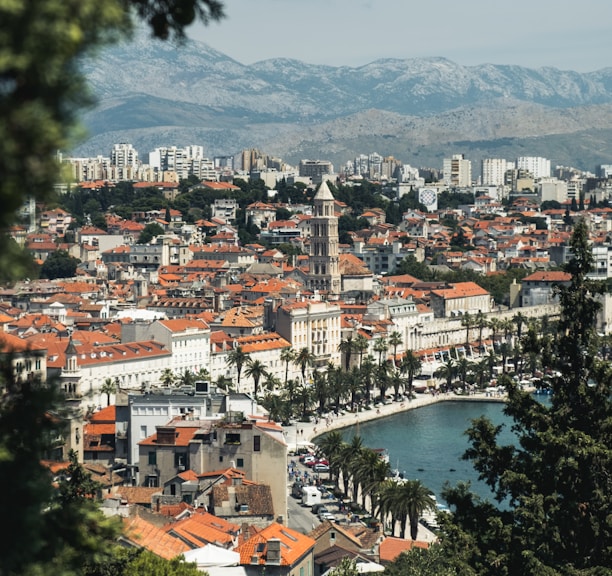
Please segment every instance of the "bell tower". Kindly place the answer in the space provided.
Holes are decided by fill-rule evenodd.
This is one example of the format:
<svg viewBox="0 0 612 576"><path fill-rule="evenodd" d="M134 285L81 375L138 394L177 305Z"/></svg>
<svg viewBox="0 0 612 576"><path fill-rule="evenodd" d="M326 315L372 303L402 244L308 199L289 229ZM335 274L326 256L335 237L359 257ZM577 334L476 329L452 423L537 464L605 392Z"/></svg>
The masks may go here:
<svg viewBox="0 0 612 576"><path fill-rule="evenodd" d="M335 215L334 208L334 198L325 179L314 197L314 214L311 220L311 234L309 268L309 289L327 292L331 295L339 295L341 291L341 278L339 268L339 252L338 219Z"/></svg>

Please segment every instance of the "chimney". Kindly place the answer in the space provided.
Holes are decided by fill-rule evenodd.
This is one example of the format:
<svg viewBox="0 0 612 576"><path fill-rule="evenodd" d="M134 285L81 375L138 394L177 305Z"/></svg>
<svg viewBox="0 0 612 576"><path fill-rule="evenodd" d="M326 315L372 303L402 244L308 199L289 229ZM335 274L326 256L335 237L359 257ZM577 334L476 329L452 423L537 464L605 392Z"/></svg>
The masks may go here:
<svg viewBox="0 0 612 576"><path fill-rule="evenodd" d="M277 538L272 538L267 541L267 559L266 563L272 565L281 565L281 541Z"/></svg>

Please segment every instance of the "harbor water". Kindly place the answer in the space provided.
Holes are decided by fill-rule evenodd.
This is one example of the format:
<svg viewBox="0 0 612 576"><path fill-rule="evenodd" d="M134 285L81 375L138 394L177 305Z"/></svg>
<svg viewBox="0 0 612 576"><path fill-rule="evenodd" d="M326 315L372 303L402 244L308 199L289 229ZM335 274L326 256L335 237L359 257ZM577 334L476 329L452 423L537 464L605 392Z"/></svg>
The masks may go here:
<svg viewBox="0 0 612 576"><path fill-rule="evenodd" d="M412 410L402 412L376 420L350 426L341 431L345 440L350 442L353 436L357 434L361 437L363 445L372 448L384 448L388 451L390 467L400 472L406 479L418 479L435 494L439 502L443 502L441 495L444 484L448 481L453 485L461 481L469 481L473 492L484 498L492 499L493 494L485 483L478 480L478 475L471 463L461 458L469 445L465 432L471 424L471 420L482 415L486 416L495 424L505 424L498 440L505 445L515 443L516 439L511 430L512 420L503 414L504 404L499 402L451 402L438 403Z"/></svg>

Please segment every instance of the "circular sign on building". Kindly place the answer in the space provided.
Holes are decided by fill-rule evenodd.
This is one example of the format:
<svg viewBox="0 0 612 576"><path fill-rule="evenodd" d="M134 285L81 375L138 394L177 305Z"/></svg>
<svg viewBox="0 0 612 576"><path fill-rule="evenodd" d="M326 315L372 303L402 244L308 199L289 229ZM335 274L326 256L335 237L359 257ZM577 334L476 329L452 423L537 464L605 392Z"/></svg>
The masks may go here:
<svg viewBox="0 0 612 576"><path fill-rule="evenodd" d="M423 188L419 190L419 202L425 206L429 211L433 211L437 210L437 190L430 188Z"/></svg>

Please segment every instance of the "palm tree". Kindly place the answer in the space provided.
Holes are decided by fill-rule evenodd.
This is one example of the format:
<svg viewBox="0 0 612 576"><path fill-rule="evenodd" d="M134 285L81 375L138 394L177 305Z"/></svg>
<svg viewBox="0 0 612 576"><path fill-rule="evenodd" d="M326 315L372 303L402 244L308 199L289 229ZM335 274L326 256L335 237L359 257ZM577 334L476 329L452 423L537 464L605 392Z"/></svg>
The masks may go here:
<svg viewBox="0 0 612 576"><path fill-rule="evenodd" d="M412 540L416 540L418 535L418 526L419 520L425 510L436 510L436 504L431 490L426 487L418 480L407 480L398 484L398 489L396 501L399 506L400 527L401 531L400 538L405 539L405 529L406 519L409 519L410 529L410 535Z"/></svg>
<svg viewBox="0 0 612 576"><path fill-rule="evenodd" d="M351 475L352 459L362 450L362 441L360 435L354 435L350 443L345 443L342 447L340 454L341 467L340 468L342 474L342 478L345 498L348 494Z"/></svg>
<svg viewBox="0 0 612 576"><path fill-rule="evenodd" d="M418 376L422 368L422 361L416 356L412 350L407 350L404 354L400 368L402 372L406 374L408 387L408 395L410 399L412 396L413 382L415 377Z"/></svg>
<svg viewBox="0 0 612 576"><path fill-rule="evenodd" d="M384 402L387 390L389 386L389 371L391 366L389 362L385 362L376 366L376 374L377 382L380 394L380 400Z"/></svg>
<svg viewBox="0 0 612 576"><path fill-rule="evenodd" d="M374 351L378 353L378 364L380 365L382 364L383 356L387 352L388 348L387 342L385 338L379 338L376 342L373 347Z"/></svg>
<svg viewBox="0 0 612 576"><path fill-rule="evenodd" d="M248 358L248 353L244 352L241 346L237 346L229 352L227 358L226 363L228 366L235 367L237 372L237 391L240 392L240 384L242 371L243 367L246 362Z"/></svg>
<svg viewBox="0 0 612 576"><path fill-rule="evenodd" d="M303 347L298 353L294 361L295 364L299 366L301 371L304 383L306 383L306 372L307 368L313 364L315 357L313 353L306 347Z"/></svg>
<svg viewBox="0 0 612 576"><path fill-rule="evenodd" d="M335 368L333 364L329 363L326 374L329 395L334 401L334 402L338 408L343 403L343 399L348 393L348 379L345 372L344 373L340 367Z"/></svg>
<svg viewBox="0 0 612 576"><path fill-rule="evenodd" d="M322 438L318 439L316 443L320 452L328 459L331 478L337 487L338 483L341 462L341 454L345 444L342 435L339 431L335 430L325 434Z"/></svg>
<svg viewBox="0 0 612 576"><path fill-rule="evenodd" d="M389 514L391 517L390 528L391 536L395 536L395 526L397 522L397 517L399 509L397 502L397 491L398 483L390 478L381 483L377 490L377 498L379 506L379 517L383 526L384 527Z"/></svg>
<svg viewBox="0 0 612 576"><path fill-rule="evenodd" d="M488 325L491 331L491 336L494 349L496 346L496 340L497 334L502 328L502 322L498 317L494 317L489 320Z"/></svg>
<svg viewBox="0 0 612 576"><path fill-rule="evenodd" d="M460 378L462 387L465 391L466 385L467 375L470 363L466 357L462 357L456 361L456 371Z"/></svg>
<svg viewBox="0 0 612 576"><path fill-rule="evenodd" d="M268 412L268 421L272 420L276 422L284 422L288 420L291 414L291 409L288 401L282 394L267 393L262 400L262 405Z"/></svg>
<svg viewBox="0 0 612 576"><path fill-rule="evenodd" d="M185 369L183 373L181 375L179 381L180 385L189 386L193 385L195 381L195 377L193 373L188 369Z"/></svg>
<svg viewBox="0 0 612 576"><path fill-rule="evenodd" d="M208 370L202 366L196 375L196 380L201 380L206 382L210 381L210 374Z"/></svg>
<svg viewBox="0 0 612 576"><path fill-rule="evenodd" d="M246 362L245 376L252 378L254 382L254 396L257 397L259 390L259 383L261 378L265 378L269 375L265 365L259 360L254 360L249 357Z"/></svg>
<svg viewBox="0 0 612 576"><path fill-rule="evenodd" d="M359 354L359 367L361 368L364 353L368 350L369 346L368 339L362 334L358 334L354 340L353 343L355 351Z"/></svg>
<svg viewBox="0 0 612 576"><path fill-rule="evenodd" d="M362 380L366 403L370 403L370 394L372 386L372 381L374 373L375 367L374 361L371 355L367 355L360 367L360 373Z"/></svg>
<svg viewBox="0 0 612 576"><path fill-rule="evenodd" d="M393 351L393 365L396 366L397 364L396 356L397 354L397 349L403 342L402 338L401 333L397 331L393 331L389 336L388 345L392 347Z"/></svg>
<svg viewBox="0 0 612 576"><path fill-rule="evenodd" d="M466 328L466 338L465 342L466 352L466 356L470 348L470 331L474 324L474 320L470 314L467 311L462 317L461 321L461 325Z"/></svg>
<svg viewBox="0 0 612 576"><path fill-rule="evenodd" d="M516 325L517 331L517 338L520 342L522 335L522 330L523 326L527 323L527 318L520 311L512 317L512 323Z"/></svg>
<svg viewBox="0 0 612 576"><path fill-rule="evenodd" d="M160 381L164 387L169 387L173 386L175 380L175 376L171 369L167 368L163 370L163 371L160 378Z"/></svg>
<svg viewBox="0 0 612 576"><path fill-rule="evenodd" d="M362 392L363 388L363 383L361 379L361 375L359 369L355 366L348 375L346 384L348 393L350 394L351 409L354 410L357 403L357 399L358 395Z"/></svg>
<svg viewBox="0 0 612 576"><path fill-rule="evenodd" d="M482 357L478 361L471 363L470 368L476 380L479 389L484 389L484 378L489 372L489 357Z"/></svg>
<svg viewBox="0 0 612 576"><path fill-rule="evenodd" d="M338 350L342 355L345 361L344 364L345 371L349 371L350 367L352 353L354 349L354 344L351 336L346 339L341 341L338 346Z"/></svg>
<svg viewBox="0 0 612 576"><path fill-rule="evenodd" d="M451 357L447 361L434 372L434 376L446 380L446 388L449 392L452 388L452 382L456 374L456 367L455 362Z"/></svg>
<svg viewBox="0 0 612 576"><path fill-rule="evenodd" d="M266 374L265 380L263 383L263 387L268 391L273 391L277 390L281 387L281 383L280 379L270 372Z"/></svg>
<svg viewBox="0 0 612 576"><path fill-rule="evenodd" d="M111 405L110 404L110 395L115 393L117 390L117 385L116 381L110 378L106 378L103 384L100 389L101 394L106 394L107 398L107 406Z"/></svg>
<svg viewBox="0 0 612 576"><path fill-rule="evenodd" d="M313 378L313 393L318 405L319 412L323 413L330 396L329 391L329 384L327 378L320 371L315 371Z"/></svg>
<svg viewBox="0 0 612 576"><path fill-rule="evenodd" d="M312 388L304 384L300 384L296 390L295 395L292 399L301 409L301 418L306 419L311 407L313 400Z"/></svg>
<svg viewBox="0 0 612 576"><path fill-rule="evenodd" d="M396 369L392 370L391 379L391 383L393 387L394 391L394 399L398 401L399 397L400 389L403 383L403 379L402 379L400 369Z"/></svg>
<svg viewBox="0 0 612 576"><path fill-rule="evenodd" d="M227 392L234 391L234 383L231 379L226 377L227 376L220 375L217 379L216 383L216 387Z"/></svg>
<svg viewBox="0 0 612 576"><path fill-rule="evenodd" d="M370 512L374 517L379 506L379 488L384 481L389 477L391 470L389 462L382 459L379 454L372 450L366 450L362 456L361 467L359 473L362 492L362 505L366 509L366 503L365 499L369 496L371 505Z"/></svg>
<svg viewBox="0 0 612 576"><path fill-rule="evenodd" d="M296 357L296 352L291 348L284 348L281 352L280 357L281 361L285 363L285 387L287 384L288 378L289 364L294 362Z"/></svg>
<svg viewBox="0 0 612 576"><path fill-rule="evenodd" d="M475 324L479 331L479 353L483 354L482 353L483 349L482 337L484 328L488 325L487 319L485 315L482 311L479 311L475 318Z"/></svg>
<svg viewBox="0 0 612 576"><path fill-rule="evenodd" d="M499 351L501 355L502 359L502 372L506 374L506 370L507 360L511 352L511 347L509 343L505 341L500 345Z"/></svg>

